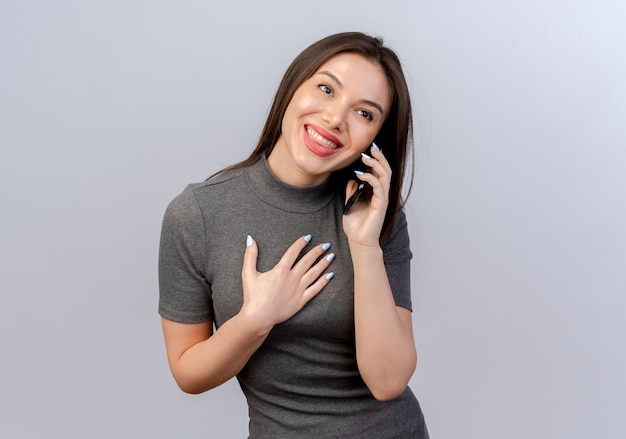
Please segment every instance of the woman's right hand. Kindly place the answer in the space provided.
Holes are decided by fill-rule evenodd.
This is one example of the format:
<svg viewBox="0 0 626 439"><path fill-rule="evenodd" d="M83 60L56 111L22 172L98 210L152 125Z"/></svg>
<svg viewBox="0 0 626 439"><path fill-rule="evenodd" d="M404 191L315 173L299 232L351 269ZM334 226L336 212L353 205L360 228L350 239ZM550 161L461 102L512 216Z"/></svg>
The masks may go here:
<svg viewBox="0 0 626 439"><path fill-rule="evenodd" d="M310 300L322 290L332 277L331 273L325 274L324 270L330 265L334 256L330 254L319 259L329 249L329 244L321 244L311 249L296 263L297 258L310 240L309 236L299 239L289 247L278 263L269 271L260 274L256 269L258 250L257 244L249 236L244 257L242 272L244 303L240 312L225 322L213 334L211 321L195 324L188 324L162 319L169 365L180 388L189 393L200 393L220 385L239 373L267 337L273 326L288 319L299 311Z"/></svg>
<svg viewBox="0 0 626 439"><path fill-rule="evenodd" d="M248 236L244 256L242 272L243 294L244 302L240 313L254 320L268 331L275 325L284 322L301 310L305 304L318 294L328 284L334 273L325 274L324 270L329 266L334 257L332 253L316 262L329 248L331 244L321 244L311 249L296 263L297 258L310 240L310 235L297 239L287 250L280 260L271 270L261 273L257 271L258 246L255 240Z"/></svg>

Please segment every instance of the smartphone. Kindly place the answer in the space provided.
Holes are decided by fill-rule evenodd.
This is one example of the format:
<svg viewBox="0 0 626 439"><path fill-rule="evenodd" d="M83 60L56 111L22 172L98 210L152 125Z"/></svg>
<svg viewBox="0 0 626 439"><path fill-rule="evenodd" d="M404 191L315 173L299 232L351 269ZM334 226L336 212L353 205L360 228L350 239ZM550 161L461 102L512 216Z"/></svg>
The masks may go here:
<svg viewBox="0 0 626 439"><path fill-rule="evenodd" d="M354 177L358 184L357 190L355 192L347 201L344 207L343 214L347 214L354 203L361 199L366 191L368 185L364 182L357 179L359 178ZM373 142L366 151L366 155L367 154L371 156L371 150L374 144ZM363 169L355 168L363 172L367 172L367 169Z"/></svg>
<svg viewBox="0 0 626 439"><path fill-rule="evenodd" d="M344 207L343 213L344 215L348 213L348 212L355 202L359 200L363 194L365 190L365 187L366 183L364 182L359 182L357 189L353 195L348 199Z"/></svg>

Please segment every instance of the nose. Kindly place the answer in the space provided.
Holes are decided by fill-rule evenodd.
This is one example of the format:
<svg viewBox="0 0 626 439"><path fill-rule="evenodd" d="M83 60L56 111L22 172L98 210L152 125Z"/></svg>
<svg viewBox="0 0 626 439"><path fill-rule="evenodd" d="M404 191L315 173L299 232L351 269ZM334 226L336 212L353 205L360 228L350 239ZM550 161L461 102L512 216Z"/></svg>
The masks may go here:
<svg viewBox="0 0 626 439"><path fill-rule="evenodd" d="M339 100L335 100L326 107L322 114L322 120L327 123L328 128L340 131L343 131L346 119L347 113L347 109L345 105Z"/></svg>

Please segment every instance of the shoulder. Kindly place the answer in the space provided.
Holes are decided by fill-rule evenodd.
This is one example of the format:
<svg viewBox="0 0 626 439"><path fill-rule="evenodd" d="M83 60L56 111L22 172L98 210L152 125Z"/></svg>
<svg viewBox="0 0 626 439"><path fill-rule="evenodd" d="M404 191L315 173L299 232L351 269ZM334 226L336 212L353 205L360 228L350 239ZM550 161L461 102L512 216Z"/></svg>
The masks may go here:
<svg viewBox="0 0 626 439"><path fill-rule="evenodd" d="M397 211L394 223L393 232L394 233L395 233L399 230L408 228L407 227L407 221L406 214L404 210L405 209L401 209Z"/></svg>
<svg viewBox="0 0 626 439"><path fill-rule="evenodd" d="M223 198L224 193L232 191L242 180L243 168L238 170L228 171L214 176L202 182L194 183L187 185L182 192L173 199L169 204L166 211L166 215L171 215L182 218L197 215L201 209L200 206L212 201L218 201Z"/></svg>
<svg viewBox="0 0 626 439"><path fill-rule="evenodd" d="M229 170L211 177L203 182L188 185L183 193L188 192L188 197L192 196L196 203L201 206L214 205L219 203L239 192L246 190L247 185L244 177L245 169Z"/></svg>

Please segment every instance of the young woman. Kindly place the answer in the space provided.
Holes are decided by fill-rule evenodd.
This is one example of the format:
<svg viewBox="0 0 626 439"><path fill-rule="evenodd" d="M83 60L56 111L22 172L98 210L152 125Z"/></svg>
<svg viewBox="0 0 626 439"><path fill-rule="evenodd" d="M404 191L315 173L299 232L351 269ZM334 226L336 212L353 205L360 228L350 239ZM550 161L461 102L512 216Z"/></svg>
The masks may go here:
<svg viewBox="0 0 626 439"><path fill-rule="evenodd" d="M304 50L289 67L279 87L257 147L248 159L219 173L202 183L190 185L169 205L164 218L160 252L160 311L170 368L178 385L184 392L199 393L215 387L236 376L248 401L250 438L427 438L428 434L418 402L407 385L417 363L411 319L410 274L411 255L401 192L408 155L411 150L412 120L410 98L400 63L394 52L383 46L382 40L359 33L344 33L326 37ZM366 190L346 212L346 202L362 183Z"/></svg>

